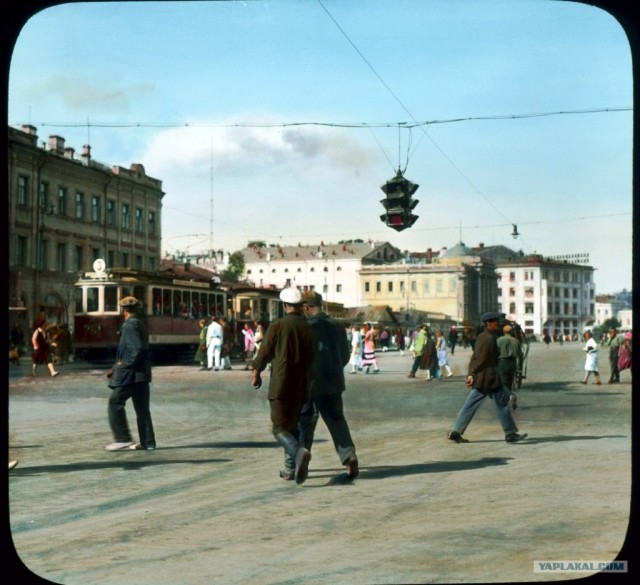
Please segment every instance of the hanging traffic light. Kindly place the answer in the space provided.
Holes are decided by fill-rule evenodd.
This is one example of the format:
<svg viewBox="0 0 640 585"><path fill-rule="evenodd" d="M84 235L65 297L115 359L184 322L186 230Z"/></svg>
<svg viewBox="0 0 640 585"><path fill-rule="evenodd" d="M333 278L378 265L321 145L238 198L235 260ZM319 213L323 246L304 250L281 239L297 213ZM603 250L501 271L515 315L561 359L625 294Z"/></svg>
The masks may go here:
<svg viewBox="0 0 640 585"><path fill-rule="evenodd" d="M379 217L386 225L398 231L401 231L412 226L419 217L411 213L419 202L411 198L420 186L404 178L399 168L396 176L385 183L381 188L386 195L386 199L381 200L386 212Z"/></svg>

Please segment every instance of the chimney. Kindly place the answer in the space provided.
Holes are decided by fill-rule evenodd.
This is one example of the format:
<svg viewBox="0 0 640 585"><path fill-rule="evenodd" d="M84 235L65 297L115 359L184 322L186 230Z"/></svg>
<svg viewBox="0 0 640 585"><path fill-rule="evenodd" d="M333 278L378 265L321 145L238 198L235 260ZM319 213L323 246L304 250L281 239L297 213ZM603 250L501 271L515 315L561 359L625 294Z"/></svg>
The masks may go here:
<svg viewBox="0 0 640 585"><path fill-rule="evenodd" d="M91 160L91 149L90 145L89 145L84 144L83 147L81 157L82 161L86 164L87 163Z"/></svg>
<svg viewBox="0 0 640 585"><path fill-rule="evenodd" d="M482 242L480 242L478 247L479 247L480 250L484 249L484 243Z"/></svg>
<svg viewBox="0 0 640 585"><path fill-rule="evenodd" d="M65 139L61 137L56 135L49 136L48 149L50 151L52 151L58 154L63 154L64 150Z"/></svg>
<svg viewBox="0 0 640 585"><path fill-rule="evenodd" d="M31 136L37 136L37 130L35 126L31 125L22 125L21 128L22 131Z"/></svg>
<svg viewBox="0 0 640 585"><path fill-rule="evenodd" d="M64 149L64 154L65 158L72 160L74 159L74 157L75 149L71 147L68 147Z"/></svg>

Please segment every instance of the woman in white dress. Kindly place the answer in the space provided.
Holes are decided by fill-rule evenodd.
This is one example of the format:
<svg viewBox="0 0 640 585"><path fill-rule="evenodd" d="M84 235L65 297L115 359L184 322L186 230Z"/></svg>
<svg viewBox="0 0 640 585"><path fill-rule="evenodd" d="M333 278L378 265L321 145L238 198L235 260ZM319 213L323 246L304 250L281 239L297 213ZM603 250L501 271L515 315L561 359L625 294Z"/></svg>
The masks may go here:
<svg viewBox="0 0 640 585"><path fill-rule="evenodd" d="M585 376L581 384L587 384L590 374L593 373L595 378L595 385L601 385L601 381L598 366L598 347L596 341L594 340L590 331L585 331L584 336L586 343L582 350L586 352L585 371Z"/></svg>

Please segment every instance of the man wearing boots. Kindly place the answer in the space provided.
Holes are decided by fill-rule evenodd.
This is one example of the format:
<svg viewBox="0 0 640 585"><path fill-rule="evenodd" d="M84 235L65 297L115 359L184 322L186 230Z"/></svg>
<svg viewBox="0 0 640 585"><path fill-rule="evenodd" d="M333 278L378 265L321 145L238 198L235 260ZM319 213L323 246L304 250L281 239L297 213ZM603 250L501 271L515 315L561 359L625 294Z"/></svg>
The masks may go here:
<svg viewBox="0 0 640 585"><path fill-rule="evenodd" d="M315 349L315 335L302 313L302 299L300 291L296 288L284 288L279 295L284 305L285 316L273 322L267 329L258 354L251 363L254 389L262 385L261 373L271 362L271 370L268 394L273 435L295 463L294 480L300 485L307 479L310 453L297 439L297 425L302 407L309 399L309 385Z"/></svg>
<svg viewBox="0 0 640 585"><path fill-rule="evenodd" d="M485 329L478 335L475 347L469 363L466 385L472 389L457 416L447 436L448 439L457 443L469 443L468 439L462 436L478 409L487 397L494 400L499 420L505 435L506 443L516 443L525 438L527 434L519 434L510 407L510 392L503 384L498 371L498 362L499 352L497 342L497 338L499 327L499 320L503 315L496 312L489 312L482 315L482 320L485 324Z"/></svg>
<svg viewBox="0 0 640 585"><path fill-rule="evenodd" d="M336 452L341 462L346 468L348 480L355 479L359 473L358 460L348 424L344 415L342 395L345 389L344 369L350 358L349 344L344 327L329 317L322 309L322 296L314 291L307 291L302 295L304 313L316 337L316 349L310 388L310 401L303 406L298 424L299 441L310 451L313 443L314 435L319 416L323 419L332 438ZM287 453L285 460L285 469L280 473L283 479L294 479L294 461Z"/></svg>

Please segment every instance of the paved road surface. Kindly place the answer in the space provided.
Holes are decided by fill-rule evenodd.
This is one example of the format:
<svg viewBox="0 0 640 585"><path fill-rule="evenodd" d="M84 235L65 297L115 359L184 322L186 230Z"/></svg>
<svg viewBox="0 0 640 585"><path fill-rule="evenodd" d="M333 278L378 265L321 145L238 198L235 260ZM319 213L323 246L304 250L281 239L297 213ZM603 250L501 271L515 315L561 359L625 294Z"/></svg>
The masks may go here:
<svg viewBox="0 0 640 585"><path fill-rule="evenodd" d="M106 417L107 388L101 370L64 365L58 378L26 376L26 366L9 371L9 456L20 461L9 477L10 527L17 554L31 572L51 582L73 585L348 584L535 582L571 580L594 573L534 572L534 560L612 561L624 545L630 514L631 474L631 385L628 371L619 385L580 385L584 357L578 342L559 346L532 345L516 417L521 431L530 433L527 442L506 445L490 402L482 407L466 433L471 443L457 446L444 437L467 393L463 381L470 350L458 349L451 359L454 377L440 382L406 379L411 359L394 352L379 354L380 375L348 375L345 405L361 464L361 476L347 483L323 422L319 423L308 480L301 487L278 478L284 455L270 434L265 386L253 391L247 371L199 372L196 366L155 367L151 406L159 445L155 452L106 452L103 446L111 440ZM609 363L601 350L602 371L606 381Z"/></svg>

